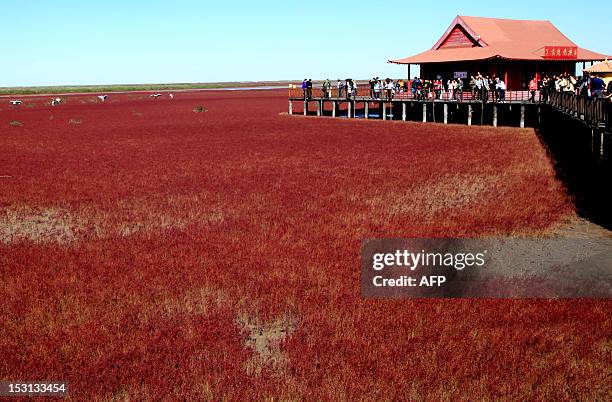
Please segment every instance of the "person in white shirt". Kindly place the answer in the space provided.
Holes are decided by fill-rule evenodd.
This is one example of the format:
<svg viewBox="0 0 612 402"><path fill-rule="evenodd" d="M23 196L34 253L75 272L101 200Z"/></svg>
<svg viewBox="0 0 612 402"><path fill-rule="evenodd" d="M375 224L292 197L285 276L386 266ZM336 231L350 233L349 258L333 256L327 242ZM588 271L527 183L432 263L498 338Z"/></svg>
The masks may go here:
<svg viewBox="0 0 612 402"><path fill-rule="evenodd" d="M374 97L375 99L379 99L380 95L381 88L381 84L380 80L377 80L374 85Z"/></svg>
<svg viewBox="0 0 612 402"><path fill-rule="evenodd" d="M388 78L386 80L386 85L387 99L388 101L392 101L393 96L393 92L394 86L393 80L392 80Z"/></svg>
<svg viewBox="0 0 612 402"><path fill-rule="evenodd" d="M506 85L504 81L502 79L498 78L497 77L496 88L497 89L499 96L499 101L503 103L504 101L505 103L505 97Z"/></svg>

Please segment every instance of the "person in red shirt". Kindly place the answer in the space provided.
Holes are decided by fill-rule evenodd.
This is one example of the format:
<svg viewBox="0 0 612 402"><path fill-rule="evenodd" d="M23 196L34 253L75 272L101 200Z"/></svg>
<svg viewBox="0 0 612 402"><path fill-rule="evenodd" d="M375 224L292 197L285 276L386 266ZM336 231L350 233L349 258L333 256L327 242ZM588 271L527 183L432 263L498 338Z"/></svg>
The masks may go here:
<svg viewBox="0 0 612 402"><path fill-rule="evenodd" d="M538 89L538 83L536 77L535 77L530 81L529 86L530 95L529 100L531 102L535 102L535 96L536 92Z"/></svg>

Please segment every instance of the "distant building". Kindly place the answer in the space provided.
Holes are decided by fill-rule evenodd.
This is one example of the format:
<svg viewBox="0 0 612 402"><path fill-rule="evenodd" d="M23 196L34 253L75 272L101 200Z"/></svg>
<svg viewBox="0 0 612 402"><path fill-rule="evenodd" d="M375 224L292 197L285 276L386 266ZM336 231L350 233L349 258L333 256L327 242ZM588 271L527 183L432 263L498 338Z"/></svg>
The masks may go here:
<svg viewBox="0 0 612 402"><path fill-rule="evenodd" d="M590 67L583 70L590 74L595 74L603 78L606 84L612 80L612 61L606 60L595 64Z"/></svg>
<svg viewBox="0 0 612 402"><path fill-rule="evenodd" d="M485 75L502 77L510 90L526 89L531 77L547 74L574 73L577 62L588 62L605 60L608 56L579 47L564 35L550 21L500 19L477 17L457 16L444 34L431 49L411 57L388 61L392 63L408 65L409 73L411 64L420 64L421 78L434 79L440 76L445 80L456 76L469 77L479 72Z"/></svg>

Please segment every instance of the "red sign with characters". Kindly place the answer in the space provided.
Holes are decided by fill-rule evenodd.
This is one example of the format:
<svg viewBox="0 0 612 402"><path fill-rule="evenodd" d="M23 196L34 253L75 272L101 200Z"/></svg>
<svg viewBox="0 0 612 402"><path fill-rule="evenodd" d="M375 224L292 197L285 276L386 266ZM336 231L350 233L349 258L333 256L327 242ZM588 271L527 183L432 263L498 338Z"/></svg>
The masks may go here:
<svg viewBox="0 0 612 402"><path fill-rule="evenodd" d="M544 59L562 60L566 60L577 59L577 54L578 48L575 46L544 46Z"/></svg>

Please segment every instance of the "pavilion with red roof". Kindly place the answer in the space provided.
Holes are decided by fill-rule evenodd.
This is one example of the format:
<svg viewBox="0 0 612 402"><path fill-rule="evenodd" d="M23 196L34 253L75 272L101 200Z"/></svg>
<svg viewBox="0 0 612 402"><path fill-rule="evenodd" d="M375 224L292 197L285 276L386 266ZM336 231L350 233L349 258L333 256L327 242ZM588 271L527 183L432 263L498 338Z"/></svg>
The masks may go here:
<svg viewBox="0 0 612 402"><path fill-rule="evenodd" d="M421 67L421 79L434 79L439 76L446 80L455 77L467 78L480 72L484 75L495 76L504 79L509 90L524 90L533 76L550 75L564 73L574 74L577 62L588 62L605 60L608 56L579 47L556 28L550 21L501 19L477 17L457 16L443 35L431 49L410 57L388 61L392 63L409 65L418 63Z"/></svg>

